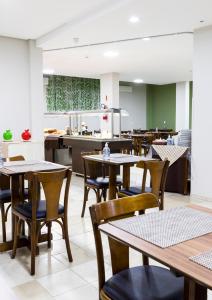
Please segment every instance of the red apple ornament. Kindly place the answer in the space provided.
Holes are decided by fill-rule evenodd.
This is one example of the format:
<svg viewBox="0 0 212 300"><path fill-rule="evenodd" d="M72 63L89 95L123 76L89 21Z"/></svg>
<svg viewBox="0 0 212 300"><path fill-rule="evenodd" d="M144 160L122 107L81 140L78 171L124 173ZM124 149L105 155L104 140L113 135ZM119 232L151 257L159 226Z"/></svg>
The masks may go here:
<svg viewBox="0 0 212 300"><path fill-rule="evenodd" d="M25 129L21 135L22 139L25 141L29 141L31 138L31 134L29 130L30 129L26 129L26 131Z"/></svg>

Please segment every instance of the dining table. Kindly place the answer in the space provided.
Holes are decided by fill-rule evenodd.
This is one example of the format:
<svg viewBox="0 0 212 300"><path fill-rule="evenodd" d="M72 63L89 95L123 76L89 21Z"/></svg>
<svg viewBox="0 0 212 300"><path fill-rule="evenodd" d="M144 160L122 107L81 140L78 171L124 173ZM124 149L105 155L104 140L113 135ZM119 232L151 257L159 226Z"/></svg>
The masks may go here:
<svg viewBox="0 0 212 300"><path fill-rule="evenodd" d="M172 270L177 274L184 277L184 300L207 300L207 289L212 289L212 209L192 204L185 207L175 208L168 210L146 214L141 216L140 224L133 217L113 222L106 223L99 226L99 230L111 238L115 239L119 243L124 244L166 266ZM147 226L149 221L152 226ZM166 237L170 236L170 240ZM183 220L183 215L186 218ZM171 222L171 227L168 222ZM157 228L161 226L160 230ZM146 221L144 218L147 216ZM156 232L161 234L156 234Z"/></svg>
<svg viewBox="0 0 212 300"><path fill-rule="evenodd" d="M24 175L29 172L46 172L60 170L68 167L62 165L41 160L24 160L22 161L17 161L5 162L4 165L0 169L0 175L2 174L10 177L11 195L11 204L12 208L18 204L24 202ZM14 226L14 218L12 214L11 227L11 240L6 241L0 243L0 252L11 250L13 246L13 240L15 227ZM22 234L19 240L18 247L29 246L30 244L29 236ZM47 241L47 234L40 234L39 241L37 242L42 242Z"/></svg>
<svg viewBox="0 0 212 300"><path fill-rule="evenodd" d="M130 183L130 167L137 163L137 162L142 161L155 160L155 159L147 157L131 155L129 154L116 153L112 153L108 158L104 158L102 154L92 155L87 155L83 156L85 160L96 161L100 162L102 164L108 165L109 169L109 192L108 199L111 200L116 198L116 184L117 166L123 166L123 186L125 189L129 189Z"/></svg>

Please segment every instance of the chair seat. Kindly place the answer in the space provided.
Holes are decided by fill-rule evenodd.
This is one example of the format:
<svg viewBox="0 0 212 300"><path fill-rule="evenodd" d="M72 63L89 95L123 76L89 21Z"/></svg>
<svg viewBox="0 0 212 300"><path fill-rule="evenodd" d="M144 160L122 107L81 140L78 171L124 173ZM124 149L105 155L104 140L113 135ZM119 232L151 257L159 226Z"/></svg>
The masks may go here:
<svg viewBox="0 0 212 300"><path fill-rule="evenodd" d="M172 273L168 270L160 267L152 266L140 266L121 271L116 274L106 282L103 288L104 291L109 298L117 300L183 300L184 288L184 277L177 277Z"/></svg>
<svg viewBox="0 0 212 300"><path fill-rule="evenodd" d="M10 189L6 189L4 190L0 190L0 202L2 203L6 203L11 202L11 193Z"/></svg>
<svg viewBox="0 0 212 300"><path fill-rule="evenodd" d="M30 219L31 219L32 215L32 207L30 202L25 202L25 203L17 205L14 210L20 213L26 217ZM45 218L46 216L46 201L44 200L40 200L36 215L37 220L38 219ZM58 213L60 214L64 213L64 206L60 204L59 205Z"/></svg>
<svg viewBox="0 0 212 300"><path fill-rule="evenodd" d="M86 180L86 183L92 185L99 187L99 188L104 187L104 188L109 187L109 179L108 177L102 178L104 177L99 177L95 179L90 179L90 178ZM118 179L116 181L116 185L121 185L122 183L122 181Z"/></svg>
<svg viewBox="0 0 212 300"><path fill-rule="evenodd" d="M129 196L141 194L141 187L131 187L128 189L122 189L118 192L125 194ZM145 193L151 193L151 188L149 187L145 187Z"/></svg>
<svg viewBox="0 0 212 300"><path fill-rule="evenodd" d="M4 190L0 190L0 203L7 203L11 202L11 191L10 189L6 189ZM29 192L28 189L24 189L24 199L27 199L28 197Z"/></svg>

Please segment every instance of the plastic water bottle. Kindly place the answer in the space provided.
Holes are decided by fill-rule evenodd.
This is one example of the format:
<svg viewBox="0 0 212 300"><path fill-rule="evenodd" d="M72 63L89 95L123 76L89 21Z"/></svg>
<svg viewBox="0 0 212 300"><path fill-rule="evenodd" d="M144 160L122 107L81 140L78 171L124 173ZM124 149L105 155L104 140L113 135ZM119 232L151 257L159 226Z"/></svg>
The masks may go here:
<svg viewBox="0 0 212 300"><path fill-rule="evenodd" d="M4 160L2 154L2 147L0 144L0 168L3 168L4 162Z"/></svg>
<svg viewBox="0 0 212 300"><path fill-rule="evenodd" d="M104 147L103 150L103 159L109 159L110 155L110 149L107 142L106 142Z"/></svg>
<svg viewBox="0 0 212 300"><path fill-rule="evenodd" d="M170 135L169 135L167 139L167 145L173 145L173 140Z"/></svg>

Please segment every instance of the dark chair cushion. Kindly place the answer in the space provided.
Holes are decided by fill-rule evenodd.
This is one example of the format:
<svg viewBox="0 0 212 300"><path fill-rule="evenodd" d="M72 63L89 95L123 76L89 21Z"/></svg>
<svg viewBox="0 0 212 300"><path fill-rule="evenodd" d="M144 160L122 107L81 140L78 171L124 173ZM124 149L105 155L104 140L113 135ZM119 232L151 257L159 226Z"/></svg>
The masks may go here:
<svg viewBox="0 0 212 300"><path fill-rule="evenodd" d="M127 190L125 189L121 189L120 192L121 193L125 194L129 196L141 194L141 187L131 187ZM147 193L151 193L151 188L149 187L145 187L145 192Z"/></svg>
<svg viewBox="0 0 212 300"><path fill-rule="evenodd" d="M0 190L0 202L3 203L7 203L11 202L11 191L10 189L6 189L4 190ZM24 199L28 199L28 195L29 193L28 189L24 189Z"/></svg>
<svg viewBox="0 0 212 300"><path fill-rule="evenodd" d="M29 197L29 192L28 188L25 188L24 191L24 199L28 199Z"/></svg>
<svg viewBox="0 0 212 300"><path fill-rule="evenodd" d="M25 202L25 203L17 205L15 208L15 210L23 215L28 218L31 218L32 214L32 207L30 202ZM40 200L38 209L37 210L36 218L38 219L41 218L45 218L46 216L46 201L44 200ZM58 213L61 214L64 212L64 206L60 204L59 205Z"/></svg>
<svg viewBox="0 0 212 300"><path fill-rule="evenodd" d="M168 270L164 268L153 266L142 266L128 269L120 272L116 274L108 280L105 284L103 288L104 291L108 297L114 300L183 300L184 288L184 277L177 277L172 273Z"/></svg>
<svg viewBox="0 0 212 300"><path fill-rule="evenodd" d="M108 177L102 178L104 177L99 177L95 179L87 179L86 183L92 185L99 187L99 188L104 187L109 187L109 179ZM116 181L116 185L120 185L122 184L121 180L117 179Z"/></svg>
<svg viewBox="0 0 212 300"><path fill-rule="evenodd" d="M10 189L6 189L4 190L0 190L0 202L2 203L6 203L11 202L11 193Z"/></svg>

